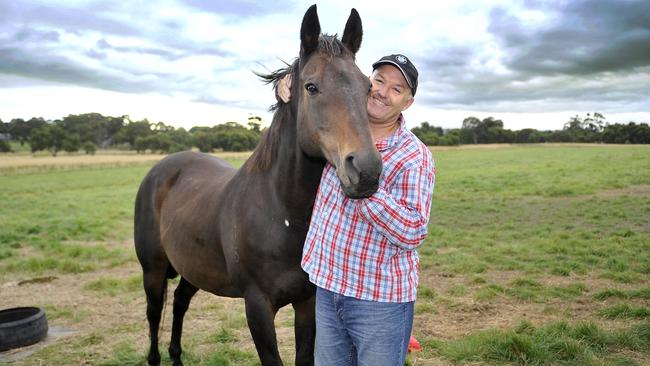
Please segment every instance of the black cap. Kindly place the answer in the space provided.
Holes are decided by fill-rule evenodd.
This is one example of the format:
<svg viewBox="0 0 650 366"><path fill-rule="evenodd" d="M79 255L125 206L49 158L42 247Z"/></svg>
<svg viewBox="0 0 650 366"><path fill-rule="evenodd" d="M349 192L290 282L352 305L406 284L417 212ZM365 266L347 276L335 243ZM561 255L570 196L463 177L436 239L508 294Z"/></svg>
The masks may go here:
<svg viewBox="0 0 650 366"><path fill-rule="evenodd" d="M373 64L373 71L380 66L384 64L390 64L396 66L401 72L405 78L408 84L412 91L412 95L414 96L416 92L418 84L418 72L416 68L410 60L405 56L401 54L393 54L391 55L385 56Z"/></svg>

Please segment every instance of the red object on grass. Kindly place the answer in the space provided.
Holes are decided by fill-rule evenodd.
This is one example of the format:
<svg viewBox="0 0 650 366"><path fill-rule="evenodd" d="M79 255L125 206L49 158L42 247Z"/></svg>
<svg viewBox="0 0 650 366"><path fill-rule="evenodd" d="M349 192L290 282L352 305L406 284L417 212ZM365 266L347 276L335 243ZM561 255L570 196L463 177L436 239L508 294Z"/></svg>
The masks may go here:
<svg viewBox="0 0 650 366"><path fill-rule="evenodd" d="M414 336L411 336L410 339L408 346L408 352L417 352L421 351L421 346Z"/></svg>

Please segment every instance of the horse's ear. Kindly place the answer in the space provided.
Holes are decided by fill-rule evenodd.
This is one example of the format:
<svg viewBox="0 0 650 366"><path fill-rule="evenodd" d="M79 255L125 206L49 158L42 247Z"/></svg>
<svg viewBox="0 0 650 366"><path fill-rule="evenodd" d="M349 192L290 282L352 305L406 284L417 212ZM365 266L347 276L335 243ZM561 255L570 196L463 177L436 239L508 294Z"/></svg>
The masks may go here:
<svg viewBox="0 0 650 366"><path fill-rule="evenodd" d="M313 4L307 11L304 16L302 23L300 36L301 42L301 57L307 56L318 48L318 42L321 31L320 25L317 13L316 4Z"/></svg>
<svg viewBox="0 0 650 366"><path fill-rule="evenodd" d="M360 47L362 39L363 34L362 25L361 19L357 11L353 8L347 21L343 35L342 39L342 43L354 54L356 54Z"/></svg>

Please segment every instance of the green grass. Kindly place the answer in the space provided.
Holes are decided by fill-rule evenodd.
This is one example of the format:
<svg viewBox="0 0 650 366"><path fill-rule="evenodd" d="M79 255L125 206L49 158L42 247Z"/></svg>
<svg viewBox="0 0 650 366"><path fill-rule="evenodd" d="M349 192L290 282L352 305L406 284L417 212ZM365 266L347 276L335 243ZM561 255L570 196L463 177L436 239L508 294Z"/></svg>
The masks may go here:
<svg viewBox="0 0 650 366"><path fill-rule="evenodd" d="M611 319L644 319L650 317L650 307L642 305L635 306L625 303L614 305L601 310L599 313L603 317Z"/></svg>
<svg viewBox="0 0 650 366"><path fill-rule="evenodd" d="M102 278L91 282L84 286L84 289L93 291L110 296L115 296L119 294L141 291L143 287L142 280L142 275L137 275L126 279Z"/></svg>
<svg viewBox="0 0 650 366"><path fill-rule="evenodd" d="M436 350L439 355L457 364L483 362L493 365L599 365L603 359L608 359L607 365L625 361L634 362L621 355L612 356L612 352L637 351L647 351L650 344L650 323L645 323L620 330L606 330L591 322L584 322L571 325L566 322L559 322L536 328L530 322L524 321L512 330L501 330L493 329L475 333L462 338L443 342L431 339L423 342L425 346Z"/></svg>
<svg viewBox="0 0 650 366"><path fill-rule="evenodd" d="M0 210L0 276L41 275L47 273L78 273L116 266L135 260L135 254L128 242L132 241L134 199L139 185L152 164L139 163L134 165L77 167L70 170L55 170L45 169L29 173L3 172L0 176L0 196L3 200ZM242 159L230 160L233 165L241 165ZM107 243L128 243L121 245L107 245Z"/></svg>
<svg viewBox="0 0 650 366"><path fill-rule="evenodd" d="M25 143L21 145L19 142L15 141L9 141L9 144L13 153L30 153L31 151L31 146L27 143Z"/></svg>
<svg viewBox="0 0 650 366"><path fill-rule="evenodd" d="M645 287L641 289L625 291L617 289L608 289L600 291L594 294L594 298L598 300L605 300L609 298L630 299L641 299L650 300L650 287Z"/></svg>
<svg viewBox="0 0 650 366"><path fill-rule="evenodd" d="M419 249L421 272L414 329L425 351L409 356L411 364L431 364L441 359L458 364L565 365L650 365L650 329L647 304L650 292L650 146L553 146L534 145L483 149L433 150L438 169L428 237ZM0 284L42 275L90 272L136 262L132 246L133 206L136 191L151 163L133 165L78 167L71 169L34 168L27 171L4 171L0 173ZM64 365L69 364L143 364L145 351L128 341L146 334L143 307L134 306L143 322L121 329L102 329L58 342L56 347L48 347L17 365L40 364ZM231 311L215 300L213 329L186 330L183 347L185 364L212 365L243 365L259 363L246 332L246 321L242 312ZM450 331L428 328L442 316L491 317L493 311L501 317L504 303L515 318L549 319L548 324L494 327L484 331L470 331L467 324L459 320ZM141 296L141 277L114 279L98 276L79 286L84 295L108 299L124 294ZM81 325L89 321L88 310L53 305L45 298L43 302L54 325L58 320ZM483 315L462 313L474 300L487 312ZM162 351L163 363L169 364L169 357ZM11 293L11 287L1 287L3 293ZM233 165L240 166L243 160L232 160ZM292 357L284 357L287 364L292 364Z"/></svg>
<svg viewBox="0 0 650 366"><path fill-rule="evenodd" d="M0 206L1 227L0 234L0 247L3 258L0 262L0 274L13 273L41 274L46 272L63 273L75 273L95 270L99 267L108 267L122 264L134 258L133 252L122 247L107 246L105 242L120 242L130 239L132 228L133 202L139 182L146 173L148 166L98 168L70 171L54 171L26 174L9 174L0 176L0 196L6 197L5 204Z"/></svg>
<svg viewBox="0 0 650 366"><path fill-rule="evenodd" d="M650 184L650 147L572 147L550 148L535 146L480 150L434 151L438 169L429 236L424 246L451 249L434 255L422 255L422 266L456 274L479 274L490 270L515 271L544 276L596 275L622 283L634 283L647 273L650 260L650 227L646 224L650 213L650 194L628 193L624 189Z"/></svg>
<svg viewBox="0 0 650 366"><path fill-rule="evenodd" d="M113 356L108 360L99 363L100 365L105 366L124 366L122 365L130 366L130 365L134 366L141 365L143 360L146 359L146 355L137 351L136 350L130 341L126 340L119 343L114 347L113 352Z"/></svg>

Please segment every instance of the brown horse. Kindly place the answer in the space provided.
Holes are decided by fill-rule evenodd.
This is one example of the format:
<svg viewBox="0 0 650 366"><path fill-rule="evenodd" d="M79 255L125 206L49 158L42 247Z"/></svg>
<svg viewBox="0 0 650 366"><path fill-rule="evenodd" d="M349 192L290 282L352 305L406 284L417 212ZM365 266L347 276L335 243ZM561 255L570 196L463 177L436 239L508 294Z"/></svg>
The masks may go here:
<svg viewBox="0 0 650 366"><path fill-rule="evenodd" d="M315 331L314 304L315 289L300 266L302 250L321 174L326 161L335 167L344 192L351 198L369 197L377 190L382 164L370 134L366 105L370 82L353 61L361 43L362 27L358 13L352 9L341 42L333 36L321 35L315 4L305 14L300 32L301 46L299 58L288 68L263 77L274 83L289 72L293 77L292 101L288 104L277 103L271 126L248 161L238 171L218 158L205 154L186 152L170 155L154 166L144 179L138 191L135 207L135 243L137 255L142 266L151 342L148 358L149 364L159 364L158 332L168 279L180 274L181 280L174 293L172 334L169 350L174 365L181 365L181 338L183 317L194 294L201 289L223 297L244 297L248 325L262 365L281 365L273 319L280 308L291 303L295 311L296 365L312 365Z"/></svg>

